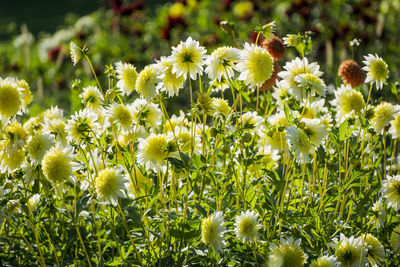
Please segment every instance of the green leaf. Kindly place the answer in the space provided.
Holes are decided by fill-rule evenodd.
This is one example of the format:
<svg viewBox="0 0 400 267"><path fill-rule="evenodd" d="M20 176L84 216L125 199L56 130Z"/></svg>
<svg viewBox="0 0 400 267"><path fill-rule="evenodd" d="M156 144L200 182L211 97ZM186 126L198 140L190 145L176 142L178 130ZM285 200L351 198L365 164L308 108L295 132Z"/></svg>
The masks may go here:
<svg viewBox="0 0 400 267"><path fill-rule="evenodd" d="M339 127L339 139L340 141L344 141L351 137L353 128L349 126L348 121L349 120L345 120Z"/></svg>
<svg viewBox="0 0 400 267"><path fill-rule="evenodd" d="M200 205L197 203L195 203L195 205L196 209L200 212L203 217L207 217L207 213L205 209Z"/></svg>

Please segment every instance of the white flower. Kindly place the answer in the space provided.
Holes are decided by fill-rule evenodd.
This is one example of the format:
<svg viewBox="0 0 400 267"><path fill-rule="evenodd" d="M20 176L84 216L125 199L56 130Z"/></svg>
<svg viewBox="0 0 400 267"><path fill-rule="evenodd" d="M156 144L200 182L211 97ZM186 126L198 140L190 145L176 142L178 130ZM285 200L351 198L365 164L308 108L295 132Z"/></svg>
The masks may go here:
<svg viewBox="0 0 400 267"><path fill-rule="evenodd" d="M386 198L386 203L389 208L392 207L397 212L400 208L400 175L395 175L397 176L387 176L387 179L381 181L382 186L381 191L384 198Z"/></svg>
<svg viewBox="0 0 400 267"><path fill-rule="evenodd" d="M363 241L359 238L354 238L352 235L349 239L342 234L340 234L340 240L337 246L337 251L336 253L337 259L341 266L346 267L353 267L366 266L366 249L364 245L363 246Z"/></svg>
<svg viewBox="0 0 400 267"><path fill-rule="evenodd" d="M79 62L82 57L82 52L81 48L79 48L72 40L70 43L70 53L73 64L74 65L75 65Z"/></svg>
<svg viewBox="0 0 400 267"><path fill-rule="evenodd" d="M103 103L104 99L102 94L98 88L94 86L89 86L84 88L83 87L83 91L79 96L82 100L82 102L85 106L86 107L91 110L96 110L100 108L102 103Z"/></svg>
<svg viewBox="0 0 400 267"><path fill-rule="evenodd" d="M98 133L100 126L97 122L98 117L97 114L87 109L83 109L76 112L72 115L70 121L69 119L65 128L68 133L68 139L75 141L79 143L88 138L92 137L93 133Z"/></svg>
<svg viewBox="0 0 400 267"><path fill-rule="evenodd" d="M299 129L294 126L290 126L286 131L287 135L287 137L289 140L291 148L291 150L295 153L296 157L296 161L301 162L306 162L310 161L310 154L312 151L312 144L311 144L307 135L302 129Z"/></svg>
<svg viewBox="0 0 400 267"><path fill-rule="evenodd" d="M186 80L188 73L192 80L196 80L198 74L202 75L204 61L206 56L206 51L204 47L200 46L199 42L194 40L189 36L188 39L184 42L181 41L177 47L172 47L172 65L173 63L172 73L175 73L179 76L183 76Z"/></svg>
<svg viewBox="0 0 400 267"><path fill-rule="evenodd" d="M160 73L159 77L161 81L160 82L157 86L158 91L165 91L167 92L169 97L171 97L179 94L179 90L183 87L185 79L182 75L180 76L176 73L172 73L173 66L172 61L173 63L172 57L161 57L160 61L156 62L159 69L159 73Z"/></svg>
<svg viewBox="0 0 400 267"><path fill-rule="evenodd" d="M264 82L270 78L273 72L273 66L274 62L272 57L267 51L267 50L259 46L253 44L245 43L243 49L240 54L240 60L237 65L237 69L240 73L238 79L244 81L251 87L256 87L261 86Z"/></svg>
<svg viewBox="0 0 400 267"><path fill-rule="evenodd" d="M103 200L107 202L111 202L113 205L117 205L119 197L125 197L125 188L126 178L122 174L122 170L119 169L107 168L100 172L96 179L95 186L97 194L100 200Z"/></svg>
<svg viewBox="0 0 400 267"><path fill-rule="evenodd" d="M219 252L223 250L224 246L222 236L226 228L223 225L223 220L222 213L223 212L219 211L214 213L208 217L204 219L203 219L201 227L202 233L202 241L206 244L210 245L214 250Z"/></svg>
<svg viewBox="0 0 400 267"><path fill-rule="evenodd" d="M375 83L377 89L382 89L384 83L385 84L386 84L386 80L389 74L388 67L385 61L380 57L376 54L375 55L369 54L368 56L364 56L365 60L363 62L366 66L362 68L367 72L367 77L365 81L367 83Z"/></svg>
<svg viewBox="0 0 400 267"><path fill-rule="evenodd" d="M389 103L385 102L383 102L374 108L374 115L371 122L372 122L372 126L378 133L382 133L385 127L389 125L390 121L394 119L394 117L398 115L400 111L400 106L398 105L393 105Z"/></svg>
<svg viewBox="0 0 400 267"><path fill-rule="evenodd" d="M132 111L133 117L134 120L137 125L143 126L146 128L150 126L155 128L156 127L160 125L162 120L162 113L160 109L157 104L147 102L146 100L142 99L136 99L133 103L129 105L130 110Z"/></svg>
<svg viewBox="0 0 400 267"><path fill-rule="evenodd" d="M280 77L288 84L290 93L299 100L306 98L307 94L306 93L305 88L300 82L304 81L306 76L299 80L296 76L303 74L309 74L311 81L322 88L324 84L322 84L322 80L316 81L323 73L318 69L320 68L318 64L314 62L315 63L308 63L307 57L302 60L299 58L297 58L289 62L283 67L285 70L278 73L279 78Z"/></svg>
<svg viewBox="0 0 400 267"><path fill-rule="evenodd" d="M119 62L115 63L116 68L116 72L118 80L119 80L116 85L118 89L119 87L122 91L123 96L124 94L128 95L135 89L136 83L138 76L135 66L131 64L127 63L126 63Z"/></svg>
<svg viewBox="0 0 400 267"><path fill-rule="evenodd" d="M323 139L327 136L329 132L328 131L325 124L321 123L321 120L316 118L317 119L311 119L303 118L302 120L305 124L304 131L307 135L309 137L310 143L317 147L321 145L323 143Z"/></svg>
<svg viewBox="0 0 400 267"><path fill-rule="evenodd" d="M344 121L348 118L352 118L356 116L364 109L365 105L364 98L360 92L352 88L348 85L341 85L335 93L335 99L331 102L332 106L336 107L336 119L338 123L342 123Z"/></svg>
<svg viewBox="0 0 400 267"><path fill-rule="evenodd" d="M37 132L32 134L29 138L26 146L26 150L31 159L33 163L38 164L42 161L44 155L50 148L54 143L54 137L52 136L48 133Z"/></svg>
<svg viewBox="0 0 400 267"><path fill-rule="evenodd" d="M371 216L371 222L373 222L376 226L377 229L379 229L384 226L384 222L386 217L386 211L382 198L379 198L373 205L371 209L372 209L373 216Z"/></svg>
<svg viewBox="0 0 400 267"><path fill-rule="evenodd" d="M141 72L140 72L136 81L136 89L140 94L141 97L149 101L154 97L156 96L157 92L156 84L159 80L158 75L159 77L159 70L155 64L154 64L146 66Z"/></svg>
<svg viewBox="0 0 400 267"><path fill-rule="evenodd" d="M318 258L311 263L310 267L339 267L339 263L337 261L336 257L332 255L330 256L322 256Z"/></svg>
<svg viewBox="0 0 400 267"><path fill-rule="evenodd" d="M223 78L226 80L234 76L235 64L240 58L240 52L238 49L224 46L216 49L212 52L210 56L207 57L206 62L207 66L205 70L211 80L220 80Z"/></svg>
<svg viewBox="0 0 400 267"><path fill-rule="evenodd" d="M274 85L272 96L276 101L276 102L280 108L284 108L282 107L288 102L290 95L289 90L290 86L289 85L286 81L282 80L279 81L278 80L275 86Z"/></svg>
<svg viewBox="0 0 400 267"><path fill-rule="evenodd" d="M152 170L156 172L160 170L165 171L166 169L166 165L167 157L170 156L168 150L168 139L166 135L162 134L155 135L153 132L150 136L145 139L139 139L139 144L137 156L138 163L144 166L148 170Z"/></svg>
<svg viewBox="0 0 400 267"><path fill-rule="evenodd" d="M235 229L236 237L244 243L247 242L251 242L258 238L258 232L257 232L261 226L258 222L258 216L260 216L253 211L247 211L245 212L241 212L241 214L237 216L236 215L235 224Z"/></svg>

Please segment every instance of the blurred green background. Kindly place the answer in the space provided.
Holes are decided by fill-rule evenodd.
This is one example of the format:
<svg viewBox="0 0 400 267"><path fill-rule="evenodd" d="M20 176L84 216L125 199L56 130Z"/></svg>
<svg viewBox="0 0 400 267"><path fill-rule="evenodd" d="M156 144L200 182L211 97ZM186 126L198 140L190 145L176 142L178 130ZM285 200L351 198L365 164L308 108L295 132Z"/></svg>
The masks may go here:
<svg viewBox="0 0 400 267"><path fill-rule="evenodd" d="M9 1L0 8L0 77L11 76L26 80L30 85L35 98L30 110L33 114L52 105L58 105L68 113L78 109L81 105L78 96L83 87L96 84L86 62L73 66L69 54L69 44L72 40L80 46L86 45L89 49L91 60L102 84L108 85L107 76L104 72L107 66L112 65L119 61L129 62L135 65L139 73L147 65L153 63L161 57L170 55L172 47L190 36L206 48L209 54L216 48L223 45L235 46L231 35L221 30L220 22L225 20L233 23L239 49L246 42L256 42L255 26L276 21L276 35L281 38L289 34L304 33L310 30L312 37L312 50L307 56L311 62L319 62L325 82L333 88L340 82L337 73L338 67L343 60L352 58L362 66L365 55L377 53L389 64L390 75L385 90L376 93L375 97L380 97L398 90L400 58L400 29L399 24L400 0L168 0L88 0L52 1L48 0L22 1ZM300 55L292 48L287 48L284 59L278 62L282 70L285 63ZM350 42L354 39L358 39L361 44L357 47L351 47ZM186 99L184 95L174 102L183 103ZM400 102L399 94L392 100Z"/></svg>

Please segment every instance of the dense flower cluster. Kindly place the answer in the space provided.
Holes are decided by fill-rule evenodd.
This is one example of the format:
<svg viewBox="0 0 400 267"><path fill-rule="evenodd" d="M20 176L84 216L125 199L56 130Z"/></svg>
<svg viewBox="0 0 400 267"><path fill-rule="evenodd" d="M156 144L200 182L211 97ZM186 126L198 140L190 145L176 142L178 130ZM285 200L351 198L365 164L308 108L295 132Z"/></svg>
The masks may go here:
<svg viewBox="0 0 400 267"><path fill-rule="evenodd" d="M323 73L317 62L312 62L303 53L279 67L278 61L283 59L285 49L281 40L269 30L264 33L269 39L262 46L245 42L241 48L226 46L217 48L208 55L205 47L190 37L171 48L171 53L138 71L132 63L118 62L108 68L108 88L96 79L96 85L82 86L79 96L83 108L66 117L61 109L54 107L28 119L22 125L20 117L33 99L26 81L10 78L0 79L0 170L3 183L0 193L7 201L1 202L1 221L6 220L7 228L15 227L16 218L24 212L29 223L35 222L35 217L58 210L61 215L52 219L74 224L68 231L52 228L67 243L76 241L75 254L83 253L89 264L96 257L98 264L107 255L118 253L120 262L126 263L132 260L138 265L157 264L173 259L180 264L196 264L201 257L215 261L232 257L232 262L267 262L267 266L378 266L388 262L389 256L397 257L400 250L397 212L400 208L400 182L397 140L400 135L400 106L371 97L374 82L379 90L388 82L387 64L377 55L365 56L366 80L360 67L353 61L343 64L339 73L344 83L333 88L325 83ZM53 251L55 247L50 235L38 235L34 227L26 231L33 231L39 256L33 250L37 262L45 265L39 240L45 236ZM83 55L90 62L87 52L72 42L70 50L74 65L78 65ZM169 104L186 96L191 107L187 110L171 110ZM298 34L284 38L286 44L297 47L306 39ZM101 238L116 240L111 244L103 242ZM68 242L64 236L77 232ZM109 223L111 231L101 229ZM84 240L94 237L92 244ZM388 236L391 231L390 241L382 239Z"/></svg>

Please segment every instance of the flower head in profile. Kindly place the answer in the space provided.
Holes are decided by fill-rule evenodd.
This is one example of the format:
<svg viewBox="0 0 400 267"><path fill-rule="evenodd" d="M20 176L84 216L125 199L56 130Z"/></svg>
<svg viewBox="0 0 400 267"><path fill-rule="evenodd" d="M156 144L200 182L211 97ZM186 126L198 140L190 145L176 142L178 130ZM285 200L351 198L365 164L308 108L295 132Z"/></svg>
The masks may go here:
<svg viewBox="0 0 400 267"><path fill-rule="evenodd" d="M29 198L27 204L26 202L26 206L27 206L30 213L31 213L35 210L37 206L40 201L40 194L34 194L33 196Z"/></svg>
<svg viewBox="0 0 400 267"><path fill-rule="evenodd" d="M157 91L156 84L159 80L158 75L159 77L159 69L155 66L157 65L153 64L147 66L140 72L136 81L136 89L139 93L141 97L149 101L154 97L156 96Z"/></svg>
<svg viewBox="0 0 400 267"><path fill-rule="evenodd" d="M22 102L21 93L16 83L9 80L0 80L0 119L4 123L10 118L16 115L20 110L22 106Z"/></svg>
<svg viewBox="0 0 400 267"><path fill-rule="evenodd" d="M222 236L226 228L223 225L223 221L222 212L219 211L214 213L206 218L202 220L201 231L202 239L203 243L210 245L215 251L219 252L223 250L224 246L223 240L223 236Z"/></svg>
<svg viewBox="0 0 400 267"><path fill-rule="evenodd" d="M342 234L340 236L340 240L337 245L336 255L337 259L341 266L348 267L352 267L365 266L366 262L366 250L365 246L361 243L364 242L359 238L354 238L352 235L349 239Z"/></svg>
<svg viewBox="0 0 400 267"><path fill-rule="evenodd" d="M116 68L116 72L118 80L119 80L116 85L122 92L123 95L128 95L134 91L138 74L135 66L129 63L126 63L118 62L116 63L115 64Z"/></svg>
<svg viewBox="0 0 400 267"><path fill-rule="evenodd" d="M240 52L237 48L229 47L223 46L225 47L220 47L213 51L210 56L207 57L206 62L207 68L206 66L205 72L207 73L211 80L221 80L223 77L225 80L234 76L235 65L238 61L240 57Z"/></svg>
<svg viewBox="0 0 400 267"><path fill-rule="evenodd" d="M386 203L389 208L392 207L397 212L400 208L400 175L395 175L397 176L387 176L387 179L381 181L382 186L381 191L384 198L386 198Z"/></svg>
<svg viewBox="0 0 400 267"><path fill-rule="evenodd" d="M73 171L76 166L73 162L74 157L72 148L58 146L54 146L49 150L47 151L43 158L42 163L42 167L44 176L56 186L61 184L73 177Z"/></svg>
<svg viewBox="0 0 400 267"><path fill-rule="evenodd" d="M222 98L212 98L212 105L216 112L217 112L224 115L226 118L229 114L231 109L228 103L228 101Z"/></svg>
<svg viewBox="0 0 400 267"><path fill-rule="evenodd" d="M374 115L371 122L372 122L372 126L379 134L383 131L385 127L389 125L390 121L394 119L395 116L399 114L400 110L400 106L396 105L393 105L387 102L383 102L374 108Z"/></svg>
<svg viewBox="0 0 400 267"><path fill-rule="evenodd" d="M354 116L358 115L362 111L366 104L362 95L360 92L352 88L348 85L342 85L335 93L335 99L330 103L336 107L336 119L339 124L348 118L356 117Z"/></svg>
<svg viewBox="0 0 400 267"><path fill-rule="evenodd" d="M318 77L311 73L303 73L305 74L300 74L296 76L295 75L294 81L298 83L298 87L305 91L305 92L309 91L312 97L313 96L320 96L325 97L326 86L324 81Z"/></svg>
<svg viewBox="0 0 400 267"><path fill-rule="evenodd" d="M300 35L296 34L287 34L287 36L283 38L284 44L285 44L290 47L290 46L294 47L298 45L301 41Z"/></svg>
<svg viewBox="0 0 400 267"><path fill-rule="evenodd" d="M125 179L121 173L121 171L113 168L106 168L100 172L96 179L95 185L97 196L98 194L99 199L103 200L107 202L111 202L113 205L117 205L118 199L120 197L125 197Z"/></svg>
<svg viewBox="0 0 400 267"><path fill-rule="evenodd" d="M73 63L73 65L75 65L81 60L82 56L82 49L77 46L72 40L70 43L70 53L71 59Z"/></svg>
<svg viewBox="0 0 400 267"><path fill-rule="evenodd" d="M390 123L390 127L389 132L394 140L400 138L400 115L397 115Z"/></svg>
<svg viewBox="0 0 400 267"><path fill-rule="evenodd" d="M375 237L370 234L365 234L361 236L361 238L364 242L364 246L366 247L367 251L367 258L371 266L376 267L381 266L380 263L384 260L385 256L384 248L381 242Z"/></svg>
<svg viewBox="0 0 400 267"><path fill-rule="evenodd" d="M264 82L270 78L273 72L274 67L274 63L273 59L267 50L259 46L253 44L245 43L244 45L244 49L241 51L239 63L237 64L237 68L241 73L238 79L246 82L250 87L254 87L261 86Z"/></svg>
<svg viewBox="0 0 400 267"><path fill-rule="evenodd" d="M86 107L91 110L98 110L101 106L101 105L104 100L103 96L99 89L97 87L93 86L89 86L84 88L83 87L83 92L79 95L82 100L82 102L85 106Z"/></svg>
<svg viewBox="0 0 400 267"><path fill-rule="evenodd" d="M268 266L273 267L284 267L288 266L293 267L303 267L307 261L308 256L304 252L300 246L301 240L299 239L295 241L291 236L288 240L281 240L279 245L272 243L270 247L270 252L269 257Z"/></svg>
<svg viewBox="0 0 400 267"><path fill-rule="evenodd" d="M236 217L235 222L235 229L236 237L243 242L252 242L256 239L258 238L258 231L261 226L258 222L258 214L257 214L253 211L247 211L245 212L241 212L241 214Z"/></svg>
<svg viewBox="0 0 400 267"><path fill-rule="evenodd" d="M223 77L222 76L220 80L212 80L210 81L211 91L214 92L223 92L227 89L229 88L229 81Z"/></svg>
<svg viewBox="0 0 400 267"><path fill-rule="evenodd" d="M205 60L206 54L206 50L204 47L200 46L199 42L194 40L189 36L185 42L181 41L177 47L172 47L172 65L173 63L172 73L175 73L179 76L183 76L186 80L188 73L192 80L197 80L197 75L202 73L203 69L203 65Z"/></svg>
<svg viewBox="0 0 400 267"><path fill-rule="evenodd" d="M173 73L172 70L173 67L172 62L172 57L161 57L160 61L156 64L160 70L160 75L159 77L161 81L158 83L157 88L160 91L165 91L167 92L169 97L172 97L179 94L179 90L183 87L185 79L183 75L179 76L177 73Z"/></svg>
<svg viewBox="0 0 400 267"><path fill-rule="evenodd" d="M365 60L365 61L362 62L366 65L362 68L367 72L367 77L365 81L367 83L375 83L377 89L382 89L384 83L385 85L386 83L386 79L388 78L389 70L388 72L388 67L385 61L380 57L376 54L375 55L369 54L368 56L364 56Z"/></svg>

